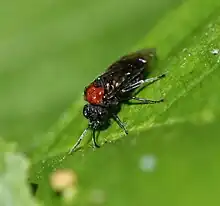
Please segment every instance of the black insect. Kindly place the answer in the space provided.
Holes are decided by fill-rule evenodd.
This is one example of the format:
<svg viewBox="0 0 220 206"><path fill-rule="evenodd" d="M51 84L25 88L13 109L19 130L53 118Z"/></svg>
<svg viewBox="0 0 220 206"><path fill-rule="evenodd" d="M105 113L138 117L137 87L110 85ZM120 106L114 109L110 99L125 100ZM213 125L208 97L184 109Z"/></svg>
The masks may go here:
<svg viewBox="0 0 220 206"><path fill-rule="evenodd" d="M134 100L141 104L152 104L159 103L163 101L163 99L157 100L152 100L136 97L137 92L138 94L137 88L141 89L141 86L145 86L158 80L165 77L165 73L156 77L148 78L147 77L150 71L150 65L152 60L156 58L156 49L144 49L139 51L138 51L122 57L117 61L109 66L107 70L93 81L89 86L85 88L84 93L84 99L89 103L84 106L83 115L89 120L88 127L84 131L78 140L72 148L71 147L70 153L72 153L78 146L84 137L86 133L89 129L92 129L92 135L93 142L95 147L99 147L96 140L95 132L104 128L110 124L110 120L114 119L117 123L124 131L127 135L128 132L122 122L117 115L120 110L123 103L127 103L131 100Z"/></svg>

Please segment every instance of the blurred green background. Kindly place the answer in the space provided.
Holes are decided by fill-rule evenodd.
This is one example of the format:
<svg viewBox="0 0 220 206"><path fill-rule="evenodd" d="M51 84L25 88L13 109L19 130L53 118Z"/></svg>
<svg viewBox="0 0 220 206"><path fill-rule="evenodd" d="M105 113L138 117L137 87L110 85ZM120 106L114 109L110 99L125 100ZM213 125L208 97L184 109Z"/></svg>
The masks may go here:
<svg viewBox="0 0 220 206"><path fill-rule="evenodd" d="M0 195L0 205L4 205L1 200L7 200L8 194L16 202L31 206L30 199L26 197L27 189L25 178L38 185L36 196L44 205L66 205L52 191L47 177L58 168L72 168L79 177L78 195L76 201L78 205L176 205L219 205L219 154L220 92L220 55L212 53L220 48L220 0L159 0L151 1L147 0L77 1L58 1L46 0L34 1L20 0L19 2L5 1L0 2L0 20L1 24L0 45L0 136L4 141L0 143L1 152L0 161L0 188L10 188ZM82 115L84 87L113 62L123 55L140 48L156 46L158 53L158 65L153 72L153 76L169 70L168 77L141 91L140 96L152 99L158 99L164 96L166 100L164 104L135 107L124 107L119 116L125 121L130 132L127 138L115 123L107 130L100 133L99 142L104 146L95 152L87 146L87 142L83 141L84 151L80 151L71 156L65 156L65 152L72 146L88 123ZM20 154L16 160L17 152L25 153L28 159ZM16 143L16 150L11 149L10 143ZM12 151L13 155L9 159L7 151ZM25 168L28 161L30 166L28 173ZM24 198L17 197L21 190ZM89 133L86 138L90 138Z"/></svg>

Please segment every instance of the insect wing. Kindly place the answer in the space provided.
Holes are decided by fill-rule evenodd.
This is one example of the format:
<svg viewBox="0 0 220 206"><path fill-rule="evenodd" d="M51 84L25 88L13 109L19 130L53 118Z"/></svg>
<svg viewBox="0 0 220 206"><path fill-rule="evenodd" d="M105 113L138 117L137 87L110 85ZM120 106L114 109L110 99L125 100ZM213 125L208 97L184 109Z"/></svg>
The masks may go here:
<svg viewBox="0 0 220 206"><path fill-rule="evenodd" d="M106 91L105 99L110 99L115 96L118 92L129 84L133 82L139 81L146 78L144 77L147 75L148 63L151 59L156 54L154 49L145 49L130 54L122 57L117 61L108 67L107 71L99 77L102 79Z"/></svg>

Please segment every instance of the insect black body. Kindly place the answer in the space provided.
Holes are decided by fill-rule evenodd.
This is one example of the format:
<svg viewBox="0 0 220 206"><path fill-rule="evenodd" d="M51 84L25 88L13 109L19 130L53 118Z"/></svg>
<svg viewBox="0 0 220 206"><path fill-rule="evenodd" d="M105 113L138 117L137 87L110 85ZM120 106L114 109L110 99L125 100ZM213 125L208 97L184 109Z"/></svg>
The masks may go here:
<svg viewBox="0 0 220 206"><path fill-rule="evenodd" d="M84 106L83 113L85 117L89 120L89 126L83 133L76 143L70 151L70 153L75 150L80 143L88 129L92 129L93 133L93 141L95 146L99 147L96 142L95 135L95 130L100 130L104 128L110 124L110 120L113 119L117 122L120 127L124 130L126 134L128 133L126 129L121 121L117 115L121 108L122 104L131 100L135 100L142 104L151 104L158 103L163 101L163 99L155 101L136 97L136 89L147 83L152 83L156 81L165 76L165 74L159 75L161 76L146 79L150 72L150 65L153 59L156 58L156 53L155 49L144 49L139 51L138 51L122 57L117 61L108 67L106 71L93 81L89 86L85 88L84 93L84 99L89 103Z"/></svg>

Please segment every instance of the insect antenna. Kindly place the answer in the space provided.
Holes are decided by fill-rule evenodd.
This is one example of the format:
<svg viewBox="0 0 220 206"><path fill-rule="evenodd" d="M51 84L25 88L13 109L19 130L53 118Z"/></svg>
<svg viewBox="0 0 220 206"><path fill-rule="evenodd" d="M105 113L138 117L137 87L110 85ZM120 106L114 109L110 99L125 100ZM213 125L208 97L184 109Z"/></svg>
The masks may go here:
<svg viewBox="0 0 220 206"><path fill-rule="evenodd" d="M81 142L83 139L89 128L88 126L83 132L77 141L71 149L70 148L69 154L70 154L75 151L75 150Z"/></svg>
<svg viewBox="0 0 220 206"><path fill-rule="evenodd" d="M113 117L115 121L116 121L119 126L119 127L123 129L126 135L128 134L128 131L125 127L123 123L120 119L116 114L113 114Z"/></svg>

